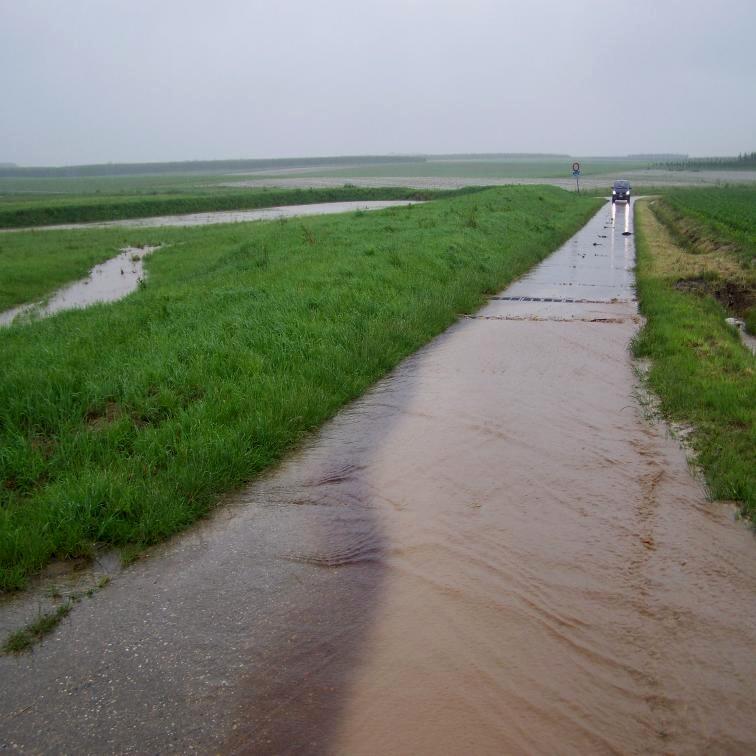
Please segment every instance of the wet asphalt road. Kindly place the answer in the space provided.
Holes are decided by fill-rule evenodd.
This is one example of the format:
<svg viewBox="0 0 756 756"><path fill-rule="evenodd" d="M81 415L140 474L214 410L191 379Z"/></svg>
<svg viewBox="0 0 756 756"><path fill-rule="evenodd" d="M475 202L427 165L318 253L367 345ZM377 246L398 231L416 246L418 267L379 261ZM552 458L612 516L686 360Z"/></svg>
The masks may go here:
<svg viewBox="0 0 756 756"><path fill-rule="evenodd" d="M560 250L470 318L463 319L337 416L298 453L219 509L216 515L121 574L109 587L78 607L32 655L0 658L0 748L32 752L157 753L216 750L234 753L746 753L755 751L756 543L728 506L708 501L667 429L646 419L636 394L628 344L639 325L633 287L634 250L621 206L613 223L608 206Z"/></svg>

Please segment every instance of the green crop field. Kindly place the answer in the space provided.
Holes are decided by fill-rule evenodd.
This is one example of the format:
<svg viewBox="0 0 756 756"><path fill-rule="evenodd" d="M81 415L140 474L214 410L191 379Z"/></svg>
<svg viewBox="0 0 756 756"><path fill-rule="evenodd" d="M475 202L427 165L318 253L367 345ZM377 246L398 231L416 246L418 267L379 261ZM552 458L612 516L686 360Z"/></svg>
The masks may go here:
<svg viewBox="0 0 756 756"><path fill-rule="evenodd" d="M732 186L720 188L668 190L654 206L655 213L682 246L699 255L699 259L703 261L711 254L726 255L739 263L740 269L723 274L713 270L706 288L721 299L725 293L729 299L723 303L736 315L743 317L750 333L756 334L756 186Z"/></svg>
<svg viewBox="0 0 756 756"><path fill-rule="evenodd" d="M156 174L154 175L120 176L71 177L0 177L0 203L17 201L21 198L25 199L44 198L57 195L95 195L146 194L188 192L195 187L202 190L229 178L227 174L186 174L182 175Z"/></svg>
<svg viewBox="0 0 756 756"><path fill-rule="evenodd" d="M756 186L732 186L734 187L699 189L678 189L665 192L663 200L664 204L673 211L678 222L683 218L691 220L700 225L698 238L707 236L714 241L718 240L735 245L737 254L741 256L745 265L750 268L756 265Z"/></svg>
<svg viewBox="0 0 756 756"><path fill-rule="evenodd" d="M178 531L212 508L220 495L252 478L405 357L548 254L583 224L600 201L549 187L507 187L385 211L293 220L180 229L21 232L3 235L0 262L22 253L33 267L38 243L46 263L57 254L105 255L121 245L164 244L147 261L147 284L117 303L61 313L46 320L0 330L0 590L14 590L51 559L90 554L94 543L145 546Z"/></svg>

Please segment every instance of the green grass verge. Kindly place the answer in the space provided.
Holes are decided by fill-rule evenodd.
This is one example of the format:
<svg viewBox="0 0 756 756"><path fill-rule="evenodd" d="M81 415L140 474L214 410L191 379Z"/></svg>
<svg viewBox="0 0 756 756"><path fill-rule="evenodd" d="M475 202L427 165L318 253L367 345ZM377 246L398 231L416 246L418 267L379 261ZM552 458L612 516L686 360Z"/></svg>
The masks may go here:
<svg viewBox="0 0 756 756"><path fill-rule="evenodd" d="M697 251L705 251L711 247L729 245L747 269L756 267L756 186L732 186L719 188L679 188L665 191L662 200L656 208L656 213L674 233L677 241Z"/></svg>
<svg viewBox="0 0 756 756"><path fill-rule="evenodd" d="M550 187L508 187L406 208L295 220L182 229L150 229L150 241L167 245L148 259L148 284L119 303L63 313L47 320L0 330L0 574L1 589L22 588L26 577L51 559L89 554L93 543L146 545L167 537L211 509L221 493L248 481L412 352L535 264L580 227L601 203ZM103 247L145 241L141 234L125 238L121 229L89 231ZM73 232L51 232L64 249ZM5 243L23 244L22 233Z"/></svg>
<svg viewBox="0 0 756 756"><path fill-rule="evenodd" d="M756 334L756 186L731 186L719 188L697 189L677 189L666 192L654 206L654 213L665 225L677 243L702 258L715 254L730 256L739 262L741 270L712 283L711 289L719 288L719 298L725 301L732 313L744 319L749 333Z"/></svg>
<svg viewBox="0 0 756 756"><path fill-rule="evenodd" d="M188 194L162 194L126 196L88 196L72 198L36 198L8 201L0 204L0 228L21 228L50 225L139 218L173 214L261 208L283 205L309 204L335 201L408 199L425 200L444 195L442 190L420 190L403 187L362 188L346 186L337 188L286 189L206 190ZM464 193L479 192L479 188L473 187L454 191Z"/></svg>
<svg viewBox="0 0 756 756"><path fill-rule="evenodd" d="M674 272L663 273L664 266L656 266L651 253L651 235L657 233L649 208L638 202L636 209L637 289L641 311L648 320L634 343L634 355L652 360L649 376L650 385L660 398L662 414L674 421L692 425L695 429L691 441L713 497L739 501L748 517L756 518L756 381L754 358L743 346L733 329L725 324L726 312L715 299L675 289L678 277Z"/></svg>

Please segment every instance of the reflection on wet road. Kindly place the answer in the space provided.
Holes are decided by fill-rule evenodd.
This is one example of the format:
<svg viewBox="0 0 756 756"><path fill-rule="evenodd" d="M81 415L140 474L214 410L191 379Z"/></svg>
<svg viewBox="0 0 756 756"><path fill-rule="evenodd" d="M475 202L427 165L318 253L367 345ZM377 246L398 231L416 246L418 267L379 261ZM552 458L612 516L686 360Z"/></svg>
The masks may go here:
<svg viewBox="0 0 756 756"><path fill-rule="evenodd" d="M645 418L635 397L628 343L638 326L632 276L633 236L621 236L625 221L604 208L575 238L476 314L457 323L331 422L298 454L230 502L214 518L122 575L91 604L82 605L33 656L0 660L3 743L35 750L108 750L366 754L637 753L743 753L755 750L756 542L725 504L707 502L675 440Z"/></svg>

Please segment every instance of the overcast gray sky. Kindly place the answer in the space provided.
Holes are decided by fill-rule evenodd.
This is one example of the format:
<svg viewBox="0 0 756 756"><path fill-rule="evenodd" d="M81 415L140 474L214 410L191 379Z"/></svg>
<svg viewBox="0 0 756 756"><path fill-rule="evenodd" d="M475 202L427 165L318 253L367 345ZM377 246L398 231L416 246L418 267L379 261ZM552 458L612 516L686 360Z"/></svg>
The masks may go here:
<svg viewBox="0 0 756 756"><path fill-rule="evenodd" d="M469 0L0 0L0 160L29 165L408 152L564 152L580 155L670 151L704 155L756 150L756 0Z"/></svg>

